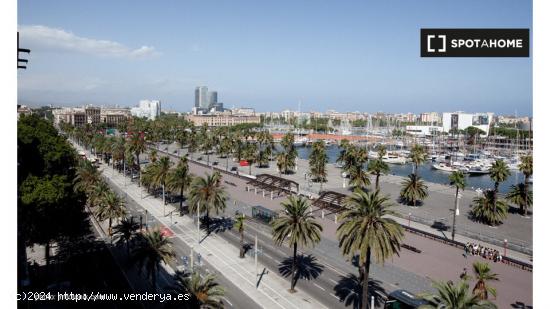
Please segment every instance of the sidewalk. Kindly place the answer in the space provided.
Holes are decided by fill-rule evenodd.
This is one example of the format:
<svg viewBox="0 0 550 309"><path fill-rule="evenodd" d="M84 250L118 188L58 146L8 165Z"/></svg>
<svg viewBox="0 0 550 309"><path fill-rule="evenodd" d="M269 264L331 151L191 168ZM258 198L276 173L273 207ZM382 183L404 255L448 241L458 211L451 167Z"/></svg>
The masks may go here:
<svg viewBox="0 0 550 309"><path fill-rule="evenodd" d="M242 259L238 258L238 249L214 234L207 237L204 232L200 230L200 245L197 238L197 228L194 220L186 216L178 218L178 224L170 224L170 216L164 216L162 201L149 196L141 197L141 188L127 180L125 190L129 196L172 231L175 237L177 237L189 246L194 246L194 251L198 253L216 269L219 273L232 282L259 304L262 308L327 308L315 299L301 291L293 294L288 292L290 285L289 280L284 279L273 273L264 274L260 277L256 276L254 269L254 261L248 258ZM118 173L112 173L112 167L107 167L103 174L120 188L124 188L124 177ZM174 206L166 205L166 214L174 210ZM258 263L258 273L262 272L264 265ZM261 280L256 289L257 277Z"/></svg>

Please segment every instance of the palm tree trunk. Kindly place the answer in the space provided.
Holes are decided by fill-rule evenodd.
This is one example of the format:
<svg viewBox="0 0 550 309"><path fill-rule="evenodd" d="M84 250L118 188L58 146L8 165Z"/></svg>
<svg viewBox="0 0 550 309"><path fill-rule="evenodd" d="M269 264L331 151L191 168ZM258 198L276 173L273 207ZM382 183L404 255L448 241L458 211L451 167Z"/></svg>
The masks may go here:
<svg viewBox="0 0 550 309"><path fill-rule="evenodd" d="M240 233L240 253L239 257L242 258L244 258L244 234L242 230Z"/></svg>
<svg viewBox="0 0 550 309"><path fill-rule="evenodd" d="M206 224L207 233L210 233L209 225L210 221L209 214L209 209L210 208L206 207L206 214L205 218Z"/></svg>
<svg viewBox="0 0 550 309"><path fill-rule="evenodd" d="M249 166L249 175L252 175L251 172L252 163L250 162L248 162Z"/></svg>
<svg viewBox="0 0 550 309"><path fill-rule="evenodd" d="M297 264L297 243L294 243L293 248L293 261L292 265L291 282L291 287L290 292L293 293L295 292L295 288L294 290L297 280L296 276Z"/></svg>
<svg viewBox="0 0 550 309"><path fill-rule="evenodd" d="M364 269L362 275L362 294L361 305L361 309L367 309L368 305L368 290L369 274L370 270L371 254L371 250L370 246L367 250L367 255L366 257L367 259L363 267Z"/></svg>
<svg viewBox="0 0 550 309"><path fill-rule="evenodd" d="M495 194L493 201L493 212L496 213L496 206L498 198L498 192L499 182L495 182L494 194Z"/></svg>
<svg viewBox="0 0 550 309"><path fill-rule="evenodd" d="M380 189L379 186L379 181L380 173L377 173L376 176L376 190L378 191Z"/></svg>
<svg viewBox="0 0 550 309"><path fill-rule="evenodd" d="M183 211L183 190L184 192L183 188L184 190L183 185L180 190L180 213L184 212Z"/></svg>
<svg viewBox="0 0 550 309"><path fill-rule="evenodd" d="M458 207L458 197L459 189L460 188L456 187L455 202L455 210L453 214L453 222L452 237L453 242L455 238L456 220L456 215Z"/></svg>

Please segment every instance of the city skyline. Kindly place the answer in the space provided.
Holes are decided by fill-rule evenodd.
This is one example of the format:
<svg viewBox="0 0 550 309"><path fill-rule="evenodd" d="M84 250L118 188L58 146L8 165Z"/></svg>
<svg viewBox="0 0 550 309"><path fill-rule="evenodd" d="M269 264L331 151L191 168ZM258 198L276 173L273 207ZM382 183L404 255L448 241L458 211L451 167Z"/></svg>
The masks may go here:
<svg viewBox="0 0 550 309"><path fill-rule="evenodd" d="M70 2L59 2L54 5L20 0L18 16L22 45L32 50L28 69L17 73L20 103L30 105L80 105L85 104L133 106L142 98L158 98L168 110L191 111L195 86L205 85L217 90L226 107L249 106L260 112L289 109L296 110L301 100L301 111L336 109L340 111L383 112L440 112L462 110L469 112L490 111L500 114L532 115L532 59L463 59L423 59L419 57L418 46L419 28L424 27L460 27L531 28L532 2L496 1L477 2L468 1L457 4L442 4L435 1L366 4L355 3L314 5L302 4L265 4L260 7L243 2L232 4L172 3L164 7L143 3L128 11L129 2L74 4ZM117 13L123 10L126 15L122 17Z"/></svg>

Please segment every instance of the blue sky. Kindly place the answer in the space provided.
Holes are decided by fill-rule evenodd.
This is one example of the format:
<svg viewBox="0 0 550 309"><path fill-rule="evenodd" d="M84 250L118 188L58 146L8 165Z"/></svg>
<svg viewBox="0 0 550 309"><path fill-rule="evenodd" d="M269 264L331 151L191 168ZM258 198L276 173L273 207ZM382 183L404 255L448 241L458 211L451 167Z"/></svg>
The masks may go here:
<svg viewBox="0 0 550 309"><path fill-rule="evenodd" d="M194 87L205 84L218 92L218 98L226 107L249 106L261 111L276 111L288 108L297 109L300 99L303 111L335 109L340 111L393 112L456 111L491 111L502 114L532 115L532 58L419 58L419 28L532 28L532 2L525 0L451 0L302 1L184 1L144 1L18 1L18 23L22 46L31 49L29 69L18 71L18 93L20 102L36 104L80 105L86 103L133 106L141 99L161 99L163 107L188 112L194 103Z"/></svg>

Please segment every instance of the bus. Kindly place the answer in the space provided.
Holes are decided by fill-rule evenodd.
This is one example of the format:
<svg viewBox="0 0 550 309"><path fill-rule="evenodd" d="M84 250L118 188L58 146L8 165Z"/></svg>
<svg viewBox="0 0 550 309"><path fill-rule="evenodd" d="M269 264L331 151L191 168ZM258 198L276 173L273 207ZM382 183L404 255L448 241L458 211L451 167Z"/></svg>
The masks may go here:
<svg viewBox="0 0 550 309"><path fill-rule="evenodd" d="M384 306L385 309L415 309L430 304L428 301L418 298L413 294L405 290L395 290L389 294Z"/></svg>

